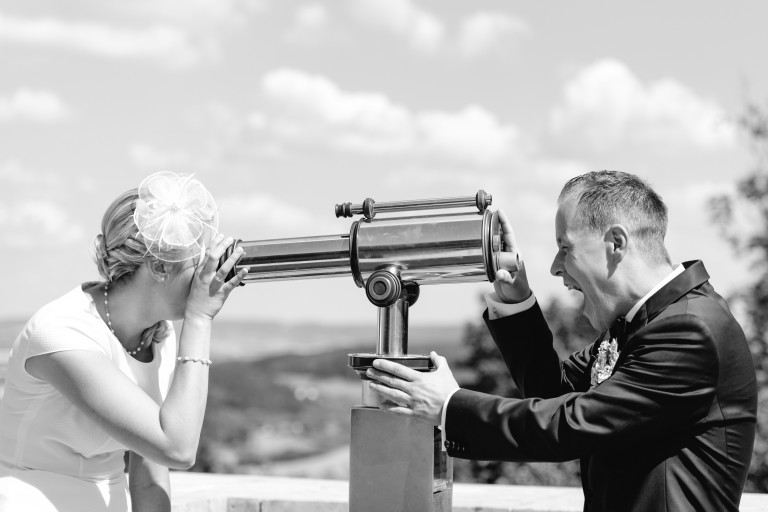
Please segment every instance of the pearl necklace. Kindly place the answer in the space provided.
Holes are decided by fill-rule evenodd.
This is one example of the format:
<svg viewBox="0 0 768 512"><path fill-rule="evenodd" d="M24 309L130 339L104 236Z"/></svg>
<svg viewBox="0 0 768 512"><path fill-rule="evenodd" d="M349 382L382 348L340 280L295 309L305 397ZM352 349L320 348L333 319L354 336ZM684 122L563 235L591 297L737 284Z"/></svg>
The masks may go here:
<svg viewBox="0 0 768 512"><path fill-rule="evenodd" d="M105 283L104 296L104 303L107 323L110 330L113 334L119 341L119 339L112 326L110 315L108 307L108 291L109 285ZM144 348L141 340L139 346L133 350L129 350L123 345L124 348L129 355L135 355Z"/></svg>

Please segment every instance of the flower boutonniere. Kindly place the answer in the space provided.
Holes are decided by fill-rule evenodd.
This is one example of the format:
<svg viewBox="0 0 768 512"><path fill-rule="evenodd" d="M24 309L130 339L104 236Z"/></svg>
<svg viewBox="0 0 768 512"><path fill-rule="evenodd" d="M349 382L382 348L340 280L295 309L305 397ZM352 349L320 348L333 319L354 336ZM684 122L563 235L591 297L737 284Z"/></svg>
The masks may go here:
<svg viewBox="0 0 768 512"><path fill-rule="evenodd" d="M598 349L598 353L594 364L591 371L591 387L596 386L611 376L614 367L619 355L617 340L618 339L614 338L609 341L604 339Z"/></svg>

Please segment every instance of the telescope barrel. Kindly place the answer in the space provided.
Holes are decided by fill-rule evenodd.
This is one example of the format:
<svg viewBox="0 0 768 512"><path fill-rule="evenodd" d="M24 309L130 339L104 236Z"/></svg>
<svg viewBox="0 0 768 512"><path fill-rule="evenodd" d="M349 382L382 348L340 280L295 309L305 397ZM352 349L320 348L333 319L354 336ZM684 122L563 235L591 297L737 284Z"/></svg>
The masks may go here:
<svg viewBox="0 0 768 512"><path fill-rule="evenodd" d="M244 282L257 281L270 281L290 279L323 278L351 275L349 235L333 235L328 236L307 237L254 241L239 241L236 245L243 248L243 255L232 273L246 267L250 268Z"/></svg>
<svg viewBox="0 0 768 512"><path fill-rule="evenodd" d="M359 274L353 275L360 286L367 281L372 273L388 265L396 265L400 270L400 280L427 284L483 281L489 278L486 268L486 256L492 249L486 245L492 212L487 211L483 214L471 213L447 214L417 217L376 219L371 221L359 221L353 232L356 249L355 253Z"/></svg>
<svg viewBox="0 0 768 512"><path fill-rule="evenodd" d="M499 267L498 254L503 250L497 213L486 210L481 213L457 213L398 218L364 219L354 222L348 235L338 235L236 242L245 252L229 276L246 267L250 270L244 282L296 279L340 277L351 275L357 285L363 287L371 275L378 270L391 267L396 269L401 280L424 284L493 281ZM233 245L222 261L235 249Z"/></svg>

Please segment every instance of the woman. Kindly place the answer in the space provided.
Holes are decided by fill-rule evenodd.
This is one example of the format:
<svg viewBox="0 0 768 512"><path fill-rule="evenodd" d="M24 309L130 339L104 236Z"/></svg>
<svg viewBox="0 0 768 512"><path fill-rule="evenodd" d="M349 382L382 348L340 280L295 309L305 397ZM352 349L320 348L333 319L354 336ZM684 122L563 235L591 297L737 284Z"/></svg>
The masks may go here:
<svg viewBox="0 0 768 512"><path fill-rule="evenodd" d="M157 173L145 179L141 186L118 197L104 214L94 258L104 282L85 283L40 309L29 321L13 344L0 413L0 511L148 511L171 510L168 468L187 469L194 464L205 409L208 380L211 323L232 290L243 280L248 270L242 270L227 282L223 281L242 253L236 251L217 270L218 262L233 240L216 233L217 215L214 200L198 180L169 173ZM178 345L171 320L184 320ZM125 474L124 452L130 451L127 480Z"/></svg>

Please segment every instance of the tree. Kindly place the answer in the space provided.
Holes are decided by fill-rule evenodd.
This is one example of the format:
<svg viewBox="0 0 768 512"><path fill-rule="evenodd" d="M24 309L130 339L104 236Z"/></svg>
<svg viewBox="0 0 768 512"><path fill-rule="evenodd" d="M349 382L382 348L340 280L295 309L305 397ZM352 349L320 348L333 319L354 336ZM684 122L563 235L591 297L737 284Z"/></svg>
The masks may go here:
<svg viewBox="0 0 768 512"><path fill-rule="evenodd" d="M754 272L754 281L742 290L728 297L728 302L739 312L748 339L754 362L758 386L758 408L757 431L746 491L768 492L768 106L762 107L755 103L749 103L740 119L740 126L750 144L755 156L755 165L746 176L737 182L735 194L722 194L711 199L709 205L713 220L718 224L724 237L729 241L738 257L749 259Z"/></svg>
<svg viewBox="0 0 768 512"><path fill-rule="evenodd" d="M455 480L460 481L528 485L580 486L580 468L577 461L557 463L527 463L488 461L464 461L456 459L454 463ZM485 325L481 322L466 325L464 338L469 350L468 354L456 368L456 375L462 387L480 392L513 398L521 396L508 372L499 352ZM554 347L562 359L596 339L598 334L576 308L565 305L556 300L543 309L554 338Z"/></svg>

